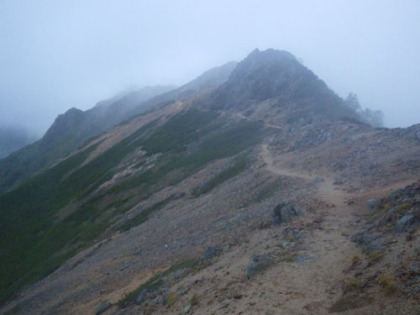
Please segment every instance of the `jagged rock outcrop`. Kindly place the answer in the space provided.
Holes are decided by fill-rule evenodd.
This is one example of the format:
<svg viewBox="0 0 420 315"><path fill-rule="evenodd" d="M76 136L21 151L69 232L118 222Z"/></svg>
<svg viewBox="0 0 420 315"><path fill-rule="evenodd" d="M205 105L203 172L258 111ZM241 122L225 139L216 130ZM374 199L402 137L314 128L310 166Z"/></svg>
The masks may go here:
<svg viewBox="0 0 420 315"><path fill-rule="evenodd" d="M301 215L305 214L306 212L305 210L301 208L290 203L284 203L277 205L273 210L273 221L274 225L278 225L284 223L286 223L290 221L294 218Z"/></svg>
<svg viewBox="0 0 420 315"><path fill-rule="evenodd" d="M348 118L359 119L357 113L352 109L344 105L343 100L339 97L321 80L311 71L304 66L289 52L270 49L263 51L256 49L241 62L237 66L227 82L222 85L213 93L208 102L209 108L236 111L243 111L247 114L258 110L256 106L263 101L271 100L272 106L272 115L282 109L282 116L287 116L288 121L305 118L313 119L315 115L327 118Z"/></svg>

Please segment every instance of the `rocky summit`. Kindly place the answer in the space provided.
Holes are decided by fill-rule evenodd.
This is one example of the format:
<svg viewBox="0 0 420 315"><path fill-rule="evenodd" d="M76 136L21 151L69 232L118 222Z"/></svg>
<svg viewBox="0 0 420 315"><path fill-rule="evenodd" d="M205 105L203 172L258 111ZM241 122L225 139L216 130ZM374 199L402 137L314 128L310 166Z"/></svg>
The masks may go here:
<svg viewBox="0 0 420 315"><path fill-rule="evenodd" d="M265 51L255 50L242 61L213 69L176 90L157 89L142 97L135 93L103 102L88 112L72 109L57 119L44 138L0 161L0 298L2 314L411 314L420 314L420 123L405 129L373 128L362 112L335 94L326 84L288 52L270 49Z"/></svg>

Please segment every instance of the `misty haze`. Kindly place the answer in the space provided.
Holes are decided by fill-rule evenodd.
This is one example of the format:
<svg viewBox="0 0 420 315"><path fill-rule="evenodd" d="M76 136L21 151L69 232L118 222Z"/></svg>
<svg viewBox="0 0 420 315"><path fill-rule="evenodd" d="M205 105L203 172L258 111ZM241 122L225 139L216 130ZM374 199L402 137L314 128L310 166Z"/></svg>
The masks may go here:
<svg viewBox="0 0 420 315"><path fill-rule="evenodd" d="M326 1L240 1L199 3L191 1L2 1L0 5L0 220L0 314L420 314L420 133L419 88L420 3L416 1L348 2Z"/></svg>

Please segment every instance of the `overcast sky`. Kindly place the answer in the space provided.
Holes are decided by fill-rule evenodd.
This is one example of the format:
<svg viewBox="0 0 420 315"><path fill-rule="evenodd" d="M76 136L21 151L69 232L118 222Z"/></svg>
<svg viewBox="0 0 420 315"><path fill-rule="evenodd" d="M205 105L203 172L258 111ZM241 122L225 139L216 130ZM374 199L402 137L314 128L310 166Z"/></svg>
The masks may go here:
<svg viewBox="0 0 420 315"><path fill-rule="evenodd" d="M350 92L356 93L363 107L383 110L386 124L391 127L406 126L420 122L420 1L355 0L347 1L312 1L216 0L208 1L186 0L61 0L0 0L0 124L19 124L41 133L45 131L57 115L72 107L86 109L128 87L164 84L183 84L210 68L233 60L240 61L255 48L263 49L272 48L290 51L343 98Z"/></svg>

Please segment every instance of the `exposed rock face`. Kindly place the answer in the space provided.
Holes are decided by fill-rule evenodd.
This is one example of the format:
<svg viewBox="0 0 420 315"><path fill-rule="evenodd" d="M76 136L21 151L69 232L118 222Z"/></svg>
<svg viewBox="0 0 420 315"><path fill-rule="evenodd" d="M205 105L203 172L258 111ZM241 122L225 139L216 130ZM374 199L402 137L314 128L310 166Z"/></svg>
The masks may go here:
<svg viewBox="0 0 420 315"><path fill-rule="evenodd" d="M383 252L385 248L384 247L383 241L381 239L379 234L370 234L369 232L365 231L366 232L361 232L356 234L352 237L352 241L356 242L359 246L361 246L364 252L369 255L375 252Z"/></svg>
<svg viewBox="0 0 420 315"><path fill-rule="evenodd" d="M236 67L228 81L217 89L210 99L209 104L210 108L228 110L253 110L253 105L270 98L277 108L287 108L288 105L293 104L293 108L286 115L294 119L299 116L302 118L316 114L327 117L334 118L348 117L358 119L356 112L343 104L343 100L328 88L326 84L311 71L298 62L296 58L288 52L270 49L263 51L255 50Z"/></svg>
<svg viewBox="0 0 420 315"><path fill-rule="evenodd" d="M420 267L418 240L420 221L420 183L418 182L395 191L380 199L368 200L369 216L368 226L362 231L354 235L351 239L358 244L368 259L366 263L361 263L359 255L354 259L351 268L357 274L364 274L355 282L349 281L347 289L353 292L355 284L363 284L362 291L377 283L390 295L396 293L407 298L417 298L420 291L420 278L419 265Z"/></svg>
<svg viewBox="0 0 420 315"><path fill-rule="evenodd" d="M273 259L270 255L266 254L262 254L264 255L254 255L251 259L247 266L246 272L248 279L260 272L261 272L266 269L271 265L275 262L274 261Z"/></svg>
<svg viewBox="0 0 420 315"><path fill-rule="evenodd" d="M292 204L288 203L283 203L276 206L273 210L273 221L275 225L280 225L278 224L286 223L290 221L294 218L301 215L305 214L306 212L305 210Z"/></svg>
<svg viewBox="0 0 420 315"><path fill-rule="evenodd" d="M204 255L205 259L207 259L208 260L213 258L220 254L222 250L218 247L209 247L205 250Z"/></svg>
<svg viewBox="0 0 420 315"><path fill-rule="evenodd" d="M239 63L233 72L229 80L217 90L214 96L214 102L212 107L223 109L244 109L254 102L260 101L277 96L285 92L299 76L298 72L310 73L305 71L306 69L298 63L294 56L289 53L284 51L280 52L279 51L269 50L262 52L255 49L246 59Z"/></svg>
<svg viewBox="0 0 420 315"><path fill-rule="evenodd" d="M411 231L416 229L420 223L420 183L416 183L403 188L402 188L393 192L387 197L377 200L376 199L368 200L367 205L372 213L376 218L372 223L374 227L387 227L387 231L398 232L398 233Z"/></svg>
<svg viewBox="0 0 420 315"><path fill-rule="evenodd" d="M79 109L75 108L71 108L65 113L58 116L51 127L48 130L40 143L41 147L48 148L52 148L64 142L65 139L73 136L81 131L86 123L86 117L83 111Z"/></svg>
<svg viewBox="0 0 420 315"><path fill-rule="evenodd" d="M95 315L99 315L103 313L109 309L113 305L108 301L102 301L95 309Z"/></svg>

